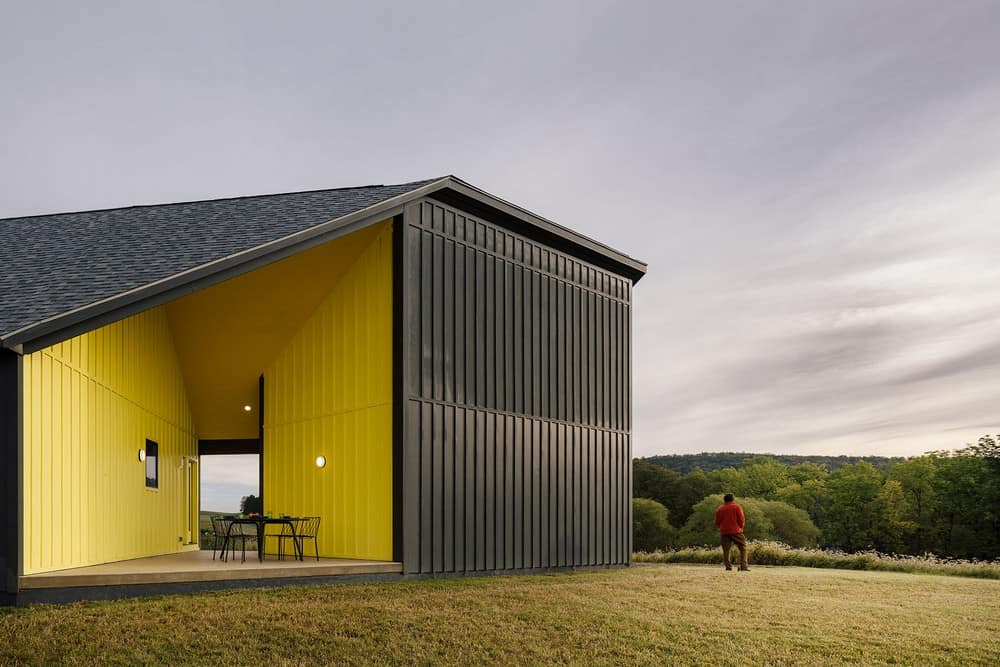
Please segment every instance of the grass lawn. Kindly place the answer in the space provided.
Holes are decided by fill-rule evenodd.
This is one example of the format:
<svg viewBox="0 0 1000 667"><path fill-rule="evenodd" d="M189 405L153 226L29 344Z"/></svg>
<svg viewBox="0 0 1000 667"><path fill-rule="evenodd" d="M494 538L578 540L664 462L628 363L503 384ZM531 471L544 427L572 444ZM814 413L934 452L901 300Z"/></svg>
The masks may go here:
<svg viewBox="0 0 1000 667"><path fill-rule="evenodd" d="M719 566L659 564L589 573L418 581L396 584L328 586L229 592L126 601L0 610L0 664L83 663L257 664L396 663L595 663L719 665L913 664L1000 665L1000 581L917 574L756 566L751 573L725 572Z"/></svg>
<svg viewBox="0 0 1000 667"><path fill-rule="evenodd" d="M203 511L199 511L199 528L203 531L212 531L213 527L211 521L212 517L221 515L234 514L231 512Z"/></svg>

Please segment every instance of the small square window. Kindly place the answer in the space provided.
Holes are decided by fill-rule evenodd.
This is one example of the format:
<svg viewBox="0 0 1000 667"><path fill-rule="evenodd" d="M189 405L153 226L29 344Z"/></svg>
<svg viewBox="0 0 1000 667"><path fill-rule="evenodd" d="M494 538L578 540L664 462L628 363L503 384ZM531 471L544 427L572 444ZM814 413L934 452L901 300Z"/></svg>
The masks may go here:
<svg viewBox="0 0 1000 667"><path fill-rule="evenodd" d="M147 439L145 447L145 486L148 488L158 488L158 444L151 440Z"/></svg>

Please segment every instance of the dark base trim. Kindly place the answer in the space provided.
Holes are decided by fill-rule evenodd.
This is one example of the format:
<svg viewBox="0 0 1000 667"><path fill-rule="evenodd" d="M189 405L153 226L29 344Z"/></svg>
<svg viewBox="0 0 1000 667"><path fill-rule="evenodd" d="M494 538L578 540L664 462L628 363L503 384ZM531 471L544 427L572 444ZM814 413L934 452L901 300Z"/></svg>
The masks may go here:
<svg viewBox="0 0 1000 667"><path fill-rule="evenodd" d="M464 578L477 577L510 576L537 575L563 573L579 573L623 569L630 566L626 564L608 564L606 565L571 566L561 566L537 568L530 568L457 572L421 573L404 574L403 579L407 580Z"/></svg>
<svg viewBox="0 0 1000 667"><path fill-rule="evenodd" d="M422 574L372 573L368 574L296 577L273 579L256 579L177 583L27 589L15 594L0 594L0 606L65 603L89 600L110 600L231 590L341 584L384 583L438 579L526 575L584 572L623 569L628 565L615 564L579 567L564 567Z"/></svg>
<svg viewBox="0 0 1000 667"><path fill-rule="evenodd" d="M19 605L65 603L87 600L112 600L169 595L202 593L216 591L314 585L349 584L400 581L401 575L392 573L295 577L271 579L257 579L157 584L148 584L28 589L19 592L14 601L5 603Z"/></svg>

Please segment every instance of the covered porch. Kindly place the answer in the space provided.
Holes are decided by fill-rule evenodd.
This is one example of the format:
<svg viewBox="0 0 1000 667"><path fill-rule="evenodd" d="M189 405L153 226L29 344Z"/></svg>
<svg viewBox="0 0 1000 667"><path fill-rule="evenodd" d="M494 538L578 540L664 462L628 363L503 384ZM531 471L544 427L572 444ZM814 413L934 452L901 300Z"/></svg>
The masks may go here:
<svg viewBox="0 0 1000 667"><path fill-rule="evenodd" d="M24 518L17 588L23 592L101 587L212 587L207 584L250 585L357 575L398 576L402 569L394 554L392 486L392 224L389 219L24 356ZM237 451L258 454L262 513L321 518L315 546L321 560L291 561L213 561L211 551L198 551L201 513L221 509L201 503L201 456Z"/></svg>
<svg viewBox="0 0 1000 667"><path fill-rule="evenodd" d="M401 574L403 565L399 562L333 558L307 559L303 561L267 559L259 562L254 554L242 563L239 558L222 561L217 557L213 560L213 551L203 550L168 554L23 576L18 579L20 590L110 586L191 583L321 577L367 574Z"/></svg>

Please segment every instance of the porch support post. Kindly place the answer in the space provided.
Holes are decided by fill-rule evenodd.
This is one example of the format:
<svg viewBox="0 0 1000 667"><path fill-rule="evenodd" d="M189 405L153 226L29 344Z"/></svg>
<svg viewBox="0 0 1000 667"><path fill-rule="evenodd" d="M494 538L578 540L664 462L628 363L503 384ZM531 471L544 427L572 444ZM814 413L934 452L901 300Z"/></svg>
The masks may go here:
<svg viewBox="0 0 1000 667"><path fill-rule="evenodd" d="M13 603L18 589L18 576L21 570L21 525L22 507L21 488L23 433L23 393L22 388L23 364L21 355L7 349L0 349L0 604Z"/></svg>
<svg viewBox="0 0 1000 667"><path fill-rule="evenodd" d="M264 374L259 375L258 390L258 425L259 429L258 446L259 478L258 495L260 508L260 512L264 514L264 408L264 400L265 396L264 381Z"/></svg>
<svg viewBox="0 0 1000 667"><path fill-rule="evenodd" d="M404 523L403 512L404 495L403 491L404 419L405 404L404 385L405 370L404 363L404 289L403 285L406 263L404 259L404 215L395 215L392 221L392 368L393 375L392 398L392 557L395 562L403 562Z"/></svg>

